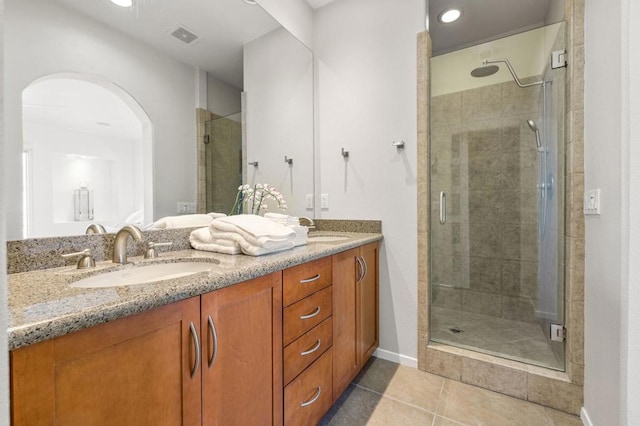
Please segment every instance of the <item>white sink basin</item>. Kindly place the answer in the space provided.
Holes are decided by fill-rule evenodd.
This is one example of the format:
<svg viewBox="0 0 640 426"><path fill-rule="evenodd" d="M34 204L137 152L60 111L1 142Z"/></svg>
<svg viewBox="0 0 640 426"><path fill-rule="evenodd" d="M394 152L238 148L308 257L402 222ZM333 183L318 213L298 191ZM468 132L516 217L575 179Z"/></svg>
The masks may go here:
<svg viewBox="0 0 640 426"><path fill-rule="evenodd" d="M72 283L69 286L79 288L96 288L125 286L150 283L183 277L207 271L211 271L214 267L214 263L198 262L179 262L177 263L168 263L154 264L130 268L91 276Z"/></svg>
<svg viewBox="0 0 640 426"><path fill-rule="evenodd" d="M333 242L337 242L341 241L348 240L350 237L342 235L319 235L315 236L309 236L307 241L310 243Z"/></svg>

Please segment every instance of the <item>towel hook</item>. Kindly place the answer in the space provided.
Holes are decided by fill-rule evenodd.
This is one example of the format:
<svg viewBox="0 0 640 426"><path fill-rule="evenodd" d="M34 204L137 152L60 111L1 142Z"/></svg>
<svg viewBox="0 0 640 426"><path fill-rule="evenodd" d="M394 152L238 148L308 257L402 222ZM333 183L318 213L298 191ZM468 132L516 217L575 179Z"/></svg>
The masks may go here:
<svg viewBox="0 0 640 426"><path fill-rule="evenodd" d="M292 158L288 158L286 155L284 158L285 163L290 164L288 165L292 165L293 161L293 159Z"/></svg>
<svg viewBox="0 0 640 426"><path fill-rule="evenodd" d="M342 147L341 150L341 154L345 159L349 157L349 151L345 151L344 147Z"/></svg>
<svg viewBox="0 0 640 426"><path fill-rule="evenodd" d="M399 149L403 149L405 148L405 144L404 140L400 140L402 141L394 141L392 142L392 146L396 147L399 151Z"/></svg>
<svg viewBox="0 0 640 426"><path fill-rule="evenodd" d="M247 164L256 168L258 167L259 163L258 161L252 161L254 162L250 162Z"/></svg>

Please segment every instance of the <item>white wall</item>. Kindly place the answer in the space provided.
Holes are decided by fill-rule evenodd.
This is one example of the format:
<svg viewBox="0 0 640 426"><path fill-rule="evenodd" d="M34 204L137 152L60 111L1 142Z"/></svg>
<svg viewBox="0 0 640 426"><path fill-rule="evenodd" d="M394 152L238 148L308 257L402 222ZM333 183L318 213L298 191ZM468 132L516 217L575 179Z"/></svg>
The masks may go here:
<svg viewBox="0 0 640 426"><path fill-rule="evenodd" d="M416 35L424 30L425 5L423 0L407 0L399 2L386 0L340 0L316 10L315 31L317 128L316 140L319 192L329 194L329 210L316 211L317 218L376 219L382 220L384 240L380 261L380 349L407 358L400 358L412 364L417 356L417 251L416 228L417 224L416 143ZM405 151L396 151L391 141L405 140ZM346 162L340 154L342 146L351 153Z"/></svg>
<svg viewBox="0 0 640 426"><path fill-rule="evenodd" d="M638 293L639 269L638 264L640 209L638 203L640 174L638 98L640 94L638 83L640 79L638 29L633 27L640 17L638 5L631 0L619 0L608 2L586 0L585 43L585 190L601 188L602 215L586 218L585 323L585 396L583 417L594 425L631 425L640 424L638 403L640 375L637 361L640 357L638 335L640 303Z"/></svg>
<svg viewBox="0 0 640 426"><path fill-rule="evenodd" d="M256 0L259 5L269 14L308 48L313 50L313 37L314 17L312 7L304 0Z"/></svg>
<svg viewBox="0 0 640 426"><path fill-rule="evenodd" d="M207 110L219 116L226 116L237 113L241 111L241 91L240 89L225 83L217 79L210 74L207 74Z"/></svg>
<svg viewBox="0 0 640 426"><path fill-rule="evenodd" d="M194 82L194 69L116 32L105 26L47 1L37 0L11 0L6 6L5 38L6 84L5 89L6 129L7 141L5 166L12 182L20 182L21 126L21 91L35 79L52 73L73 72L101 75L122 88L136 99L149 116L153 125L154 175L154 217L176 214L176 201L195 201L196 195L195 99ZM7 203L15 207L7 210L9 239L19 238L21 215L20 208L21 184L7 188Z"/></svg>
<svg viewBox="0 0 640 426"><path fill-rule="evenodd" d="M5 208L6 204L5 199L6 187L5 183L6 177L6 173L0 173L0 330L7 330L8 325L7 320L7 310L6 257L6 237L5 233L6 225ZM9 371L7 337L7 333L3 331L0 335L0 424L4 425L9 424ZM4 33L0 30L0 164L5 164L5 154L4 97L4 57L3 53L4 45ZM4 28L4 0L0 0L0 28Z"/></svg>
<svg viewBox="0 0 640 426"><path fill-rule="evenodd" d="M311 214L305 207L305 195L313 193L313 54L282 27L247 44L244 49L244 83L246 106L247 159L251 162L259 161L259 168L248 167L247 180L250 184L267 183L277 188L284 196L289 208L286 213L298 216ZM290 167L284 160L285 156L294 160Z"/></svg>

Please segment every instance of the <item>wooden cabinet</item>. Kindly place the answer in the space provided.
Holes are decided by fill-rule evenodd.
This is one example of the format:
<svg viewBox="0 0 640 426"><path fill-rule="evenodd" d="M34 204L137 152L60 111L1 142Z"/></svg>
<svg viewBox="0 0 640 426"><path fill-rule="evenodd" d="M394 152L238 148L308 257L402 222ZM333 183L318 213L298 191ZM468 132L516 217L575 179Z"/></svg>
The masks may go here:
<svg viewBox="0 0 640 426"><path fill-rule="evenodd" d="M148 311L140 314L25 347L11 352L11 412L13 425L95 425L110 424L151 425L168 424L199 425L201 417L201 379L196 350L199 328L200 298L196 297Z"/></svg>
<svg viewBox="0 0 640 426"><path fill-rule="evenodd" d="M202 421L202 425L282 425L282 299L281 274L275 273L248 282L228 287L202 296Z"/></svg>
<svg viewBox="0 0 640 426"><path fill-rule="evenodd" d="M333 392L335 401L358 373L378 346L378 243L373 243L361 247L337 254L332 256L333 314Z"/></svg>
<svg viewBox="0 0 640 426"><path fill-rule="evenodd" d="M316 424L328 410L333 402L332 385L332 313L331 258L327 257L288 269L283 272L283 287L285 306L283 313L284 371L284 422L285 426Z"/></svg>
<svg viewBox="0 0 640 426"><path fill-rule="evenodd" d="M11 353L12 420L14 425L198 425L202 424L235 425L281 425L283 420L282 383L282 302L281 272L269 275L196 297L19 349Z"/></svg>

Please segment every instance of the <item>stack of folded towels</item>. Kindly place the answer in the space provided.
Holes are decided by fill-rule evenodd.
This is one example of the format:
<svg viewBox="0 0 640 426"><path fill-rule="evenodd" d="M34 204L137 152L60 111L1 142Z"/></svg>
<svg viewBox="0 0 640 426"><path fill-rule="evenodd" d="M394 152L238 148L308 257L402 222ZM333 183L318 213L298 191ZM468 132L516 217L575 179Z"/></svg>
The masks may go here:
<svg viewBox="0 0 640 426"><path fill-rule="evenodd" d="M295 247L307 244L308 230L307 226L301 226L298 217L295 217L278 213L266 213L264 217L277 223L279 223L292 229L296 233L296 237L294 241L294 247Z"/></svg>
<svg viewBox="0 0 640 426"><path fill-rule="evenodd" d="M160 219L155 222L149 227L146 229L164 229L188 227L208 226L214 219L226 216L224 213L211 213L203 214L191 214L175 216L168 216Z"/></svg>
<svg viewBox="0 0 640 426"><path fill-rule="evenodd" d="M192 232L190 236L190 240L192 247L198 250L203 250L229 254L237 254L241 253L256 256L292 249L299 240L298 233L290 226L256 215L236 215L216 219L211 222L208 227L201 228Z"/></svg>

